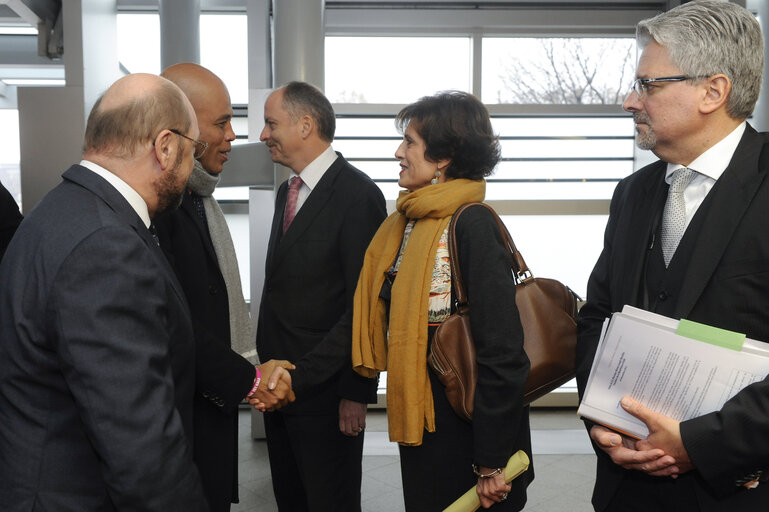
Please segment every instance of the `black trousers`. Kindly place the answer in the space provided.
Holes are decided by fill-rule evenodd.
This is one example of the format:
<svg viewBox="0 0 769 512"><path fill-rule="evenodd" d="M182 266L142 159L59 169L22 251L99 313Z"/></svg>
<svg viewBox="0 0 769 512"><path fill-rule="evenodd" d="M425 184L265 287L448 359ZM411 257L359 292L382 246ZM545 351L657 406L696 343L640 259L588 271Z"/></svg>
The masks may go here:
<svg viewBox="0 0 769 512"><path fill-rule="evenodd" d="M345 436L339 431L338 414L314 416L285 414L278 411L264 415L274 494L280 512L360 512L362 467L363 431L356 437Z"/></svg>
<svg viewBox="0 0 769 512"><path fill-rule="evenodd" d="M473 456L473 434L471 424L460 418L450 406L443 387L432 370L428 369L434 402L436 433L424 432L422 446L399 446L403 491L406 512L441 512L469 489L477 484L477 478L472 470ZM506 500L492 506L488 510L495 512L511 512L521 510L526 503L526 487L528 479L522 476L512 481L512 488Z"/></svg>

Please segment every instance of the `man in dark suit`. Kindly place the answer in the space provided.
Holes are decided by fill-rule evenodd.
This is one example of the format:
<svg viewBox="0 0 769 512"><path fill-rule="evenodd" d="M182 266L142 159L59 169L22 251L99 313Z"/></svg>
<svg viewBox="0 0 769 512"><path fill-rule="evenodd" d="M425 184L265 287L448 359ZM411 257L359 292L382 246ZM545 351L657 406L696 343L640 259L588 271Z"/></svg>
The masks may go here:
<svg viewBox="0 0 769 512"><path fill-rule="evenodd" d="M191 320L183 293L151 231L150 218L178 204L192 166L199 131L193 109L178 87L155 75L136 74L119 79L96 103L87 122L83 160L63 173L63 182L46 195L20 226L0 268L0 511L207 510L190 444L194 374Z"/></svg>
<svg viewBox="0 0 769 512"><path fill-rule="evenodd" d="M633 89L623 105L636 121L638 146L653 151L661 159L621 181L613 196L603 251L589 280L587 302L580 312L578 348L578 384L584 390L604 318L629 303L676 319L684 318L744 333L757 340L769 342L769 137L754 130L744 121L754 108L760 88L763 64L763 46L760 27L751 13L733 3L709 0L690 2L639 24L637 33L642 52ZM650 437L636 442L595 424L587 424L599 458L593 501L596 510L715 511L765 510L769 499L769 484L758 485L762 473L769 465L769 379L740 390L721 410L682 422L654 413L627 397L622 406L648 424Z"/></svg>
<svg viewBox="0 0 769 512"><path fill-rule="evenodd" d="M195 338L196 388L193 413L193 456L200 472L203 488L212 512L228 512L231 504L238 502L237 454L238 446L238 406L251 392L257 379L254 365L244 355L255 361L255 344L248 310L242 294L240 274L232 240L221 209L212 195L235 137L231 124L232 110L226 86L215 74L197 64L183 63L170 66L161 75L179 86L189 99L195 111L200 131L199 139L207 144L207 148L196 159L180 208L158 218L156 222L160 243L182 286L192 315ZM264 379L255 393L262 403L271 407L287 403L291 376L284 370L279 370L286 380L281 383L276 395L266 389L275 361L258 366Z"/></svg>
<svg viewBox="0 0 769 512"><path fill-rule="evenodd" d="M15 200L8 190L0 182L0 262L10 241L23 218L21 213Z"/></svg>
<svg viewBox="0 0 769 512"><path fill-rule="evenodd" d="M260 137L269 147L273 161L289 167L293 177L279 187L266 264L266 274L257 329L257 347L261 357L287 359L297 365L291 373L296 402L279 411L265 414L265 425L275 494L280 511L351 511L360 510L361 463L366 404L376 401L376 382L353 373L351 363L352 301L365 250L386 213L383 195L371 179L351 165L331 148L335 127L335 116L330 104L320 91L307 83L293 82L271 93L265 104L265 126Z"/></svg>

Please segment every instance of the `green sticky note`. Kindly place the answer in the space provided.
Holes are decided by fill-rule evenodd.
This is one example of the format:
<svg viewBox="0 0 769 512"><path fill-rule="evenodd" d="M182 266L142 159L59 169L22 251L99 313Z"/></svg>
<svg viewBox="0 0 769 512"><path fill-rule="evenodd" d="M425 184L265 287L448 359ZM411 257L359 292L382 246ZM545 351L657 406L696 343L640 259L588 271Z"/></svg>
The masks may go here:
<svg viewBox="0 0 769 512"><path fill-rule="evenodd" d="M684 319L681 319L675 334L736 351L740 351L747 335L699 323Z"/></svg>

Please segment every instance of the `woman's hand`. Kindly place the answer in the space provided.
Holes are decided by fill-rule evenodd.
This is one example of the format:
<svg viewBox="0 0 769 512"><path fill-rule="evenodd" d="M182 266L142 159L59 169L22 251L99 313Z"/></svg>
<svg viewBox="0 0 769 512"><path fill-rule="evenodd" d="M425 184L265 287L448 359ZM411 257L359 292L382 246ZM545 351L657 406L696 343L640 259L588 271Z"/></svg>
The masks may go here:
<svg viewBox="0 0 769 512"><path fill-rule="evenodd" d="M511 485L504 482L504 473L500 473L491 478L478 478L476 489L482 507L486 509L490 507L495 503L498 503L506 499L511 489ZM492 473L494 468L479 467L478 470L483 475Z"/></svg>

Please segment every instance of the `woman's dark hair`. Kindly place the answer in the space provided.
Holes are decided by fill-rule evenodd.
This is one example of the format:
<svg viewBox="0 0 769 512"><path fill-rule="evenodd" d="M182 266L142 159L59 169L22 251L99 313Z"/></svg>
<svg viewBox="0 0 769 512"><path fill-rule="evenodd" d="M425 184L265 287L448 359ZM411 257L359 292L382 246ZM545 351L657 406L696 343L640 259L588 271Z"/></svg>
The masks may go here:
<svg viewBox="0 0 769 512"><path fill-rule="evenodd" d="M479 180L491 174L500 159L500 150L498 138L493 132L487 108L475 97L462 91L444 91L431 96L426 96L402 109L395 118L397 130L403 135L408 125L412 125L421 138L426 142L425 158L433 162L443 159L452 160L444 172L447 178L464 178L474 180Z"/></svg>

